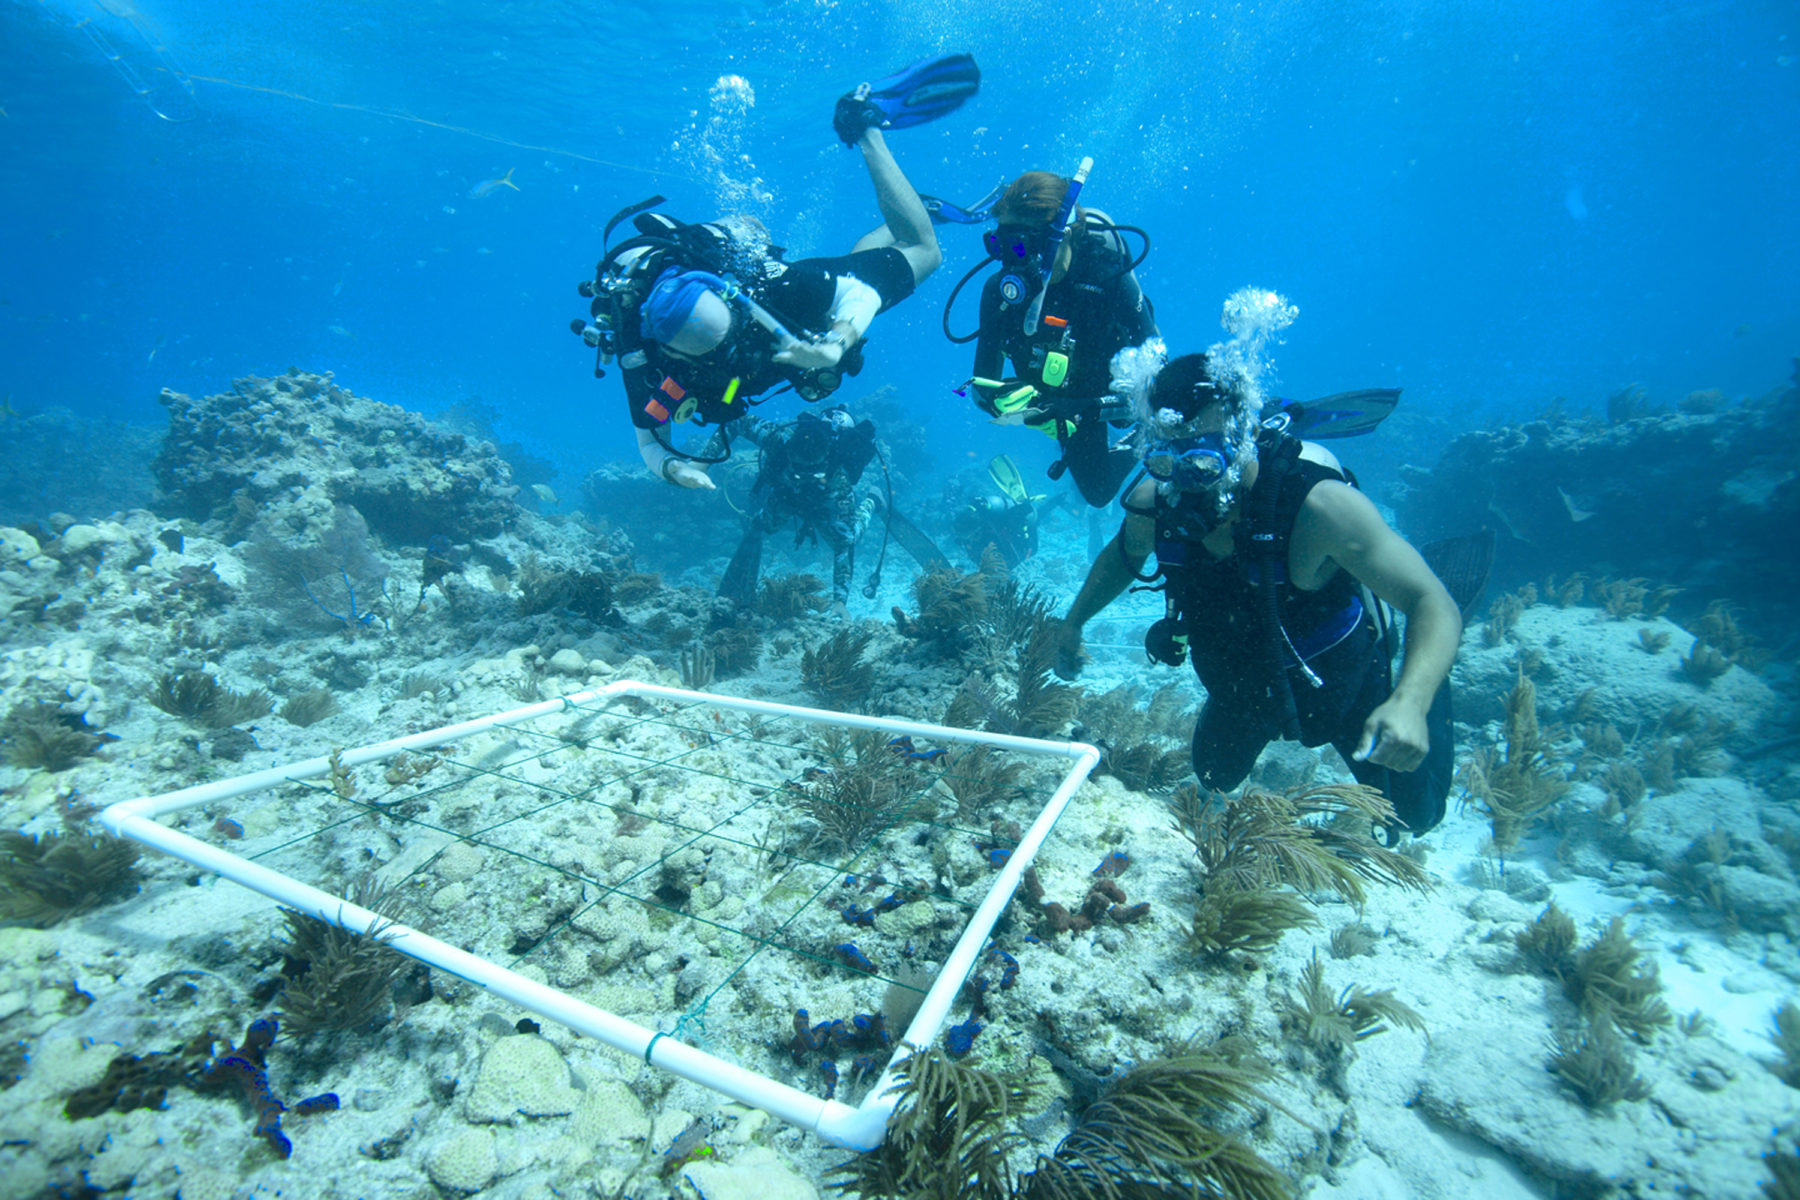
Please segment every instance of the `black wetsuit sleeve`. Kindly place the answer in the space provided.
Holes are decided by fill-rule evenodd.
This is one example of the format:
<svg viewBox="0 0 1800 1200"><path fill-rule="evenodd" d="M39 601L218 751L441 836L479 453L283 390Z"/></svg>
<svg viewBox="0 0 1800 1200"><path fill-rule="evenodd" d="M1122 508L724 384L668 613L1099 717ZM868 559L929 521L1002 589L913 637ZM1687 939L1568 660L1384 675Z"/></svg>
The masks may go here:
<svg viewBox="0 0 1800 1200"><path fill-rule="evenodd" d="M1122 311L1125 315L1122 324L1127 333L1129 345L1137 345L1158 334L1152 302L1143 292L1134 272L1127 271L1119 280L1117 286L1120 293Z"/></svg>
<svg viewBox="0 0 1800 1200"><path fill-rule="evenodd" d="M622 345L620 376L622 380L629 419L635 428L656 429L663 423L645 409L661 379L660 373L646 361L634 367L623 366L623 360L633 354L642 357L642 345ZM630 316L635 320L635 311Z"/></svg>
<svg viewBox="0 0 1800 1200"><path fill-rule="evenodd" d="M973 364L973 375L978 378L999 380L1005 377L1006 355L998 281L990 278L981 294L979 335ZM993 415L995 411L980 388L973 390L973 396L978 406Z"/></svg>

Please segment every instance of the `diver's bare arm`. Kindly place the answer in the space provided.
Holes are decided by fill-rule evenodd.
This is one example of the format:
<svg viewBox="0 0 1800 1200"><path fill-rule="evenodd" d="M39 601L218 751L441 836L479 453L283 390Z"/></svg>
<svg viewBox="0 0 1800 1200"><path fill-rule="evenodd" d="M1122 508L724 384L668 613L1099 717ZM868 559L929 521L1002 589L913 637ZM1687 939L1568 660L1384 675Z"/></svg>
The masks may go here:
<svg viewBox="0 0 1800 1200"><path fill-rule="evenodd" d="M1065 625L1077 631L1121 594L1138 576L1153 546L1153 525L1149 518L1136 513L1128 513L1118 534L1105 547L1092 565L1081 589L1063 620Z"/></svg>
<svg viewBox="0 0 1800 1200"><path fill-rule="evenodd" d="M1387 524L1373 504L1360 493L1344 484L1324 483L1309 493L1306 515L1324 517L1324 527L1312 526L1327 543L1326 554L1407 618L1402 670L1390 698L1424 713L1453 665L1462 633L1461 616L1455 602L1417 551ZM1304 536L1297 525L1296 538Z"/></svg>

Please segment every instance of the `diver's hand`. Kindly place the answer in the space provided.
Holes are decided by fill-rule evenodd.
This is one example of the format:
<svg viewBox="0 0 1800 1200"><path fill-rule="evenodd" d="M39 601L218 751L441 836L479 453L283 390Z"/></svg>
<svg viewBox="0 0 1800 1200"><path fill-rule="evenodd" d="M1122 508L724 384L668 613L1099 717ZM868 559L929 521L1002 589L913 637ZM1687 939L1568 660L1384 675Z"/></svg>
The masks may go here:
<svg viewBox="0 0 1800 1200"><path fill-rule="evenodd" d="M716 490L716 485L704 469L690 462L671 457L664 465L663 474L666 481L688 489L701 490Z"/></svg>
<svg viewBox="0 0 1800 1200"><path fill-rule="evenodd" d="M1425 712L1416 705L1391 697L1373 711L1366 720L1359 743L1353 755L1354 761L1366 761L1400 772L1410 772L1418 769L1424 762L1429 746L1429 736Z"/></svg>
<svg viewBox="0 0 1800 1200"><path fill-rule="evenodd" d="M1054 420L1077 421L1093 410L1095 406L1091 399L1052 395L1039 393L1032 401L1031 406L1027 411L1027 419L1032 423Z"/></svg>
<svg viewBox="0 0 1800 1200"><path fill-rule="evenodd" d="M774 362L794 366L802 370L826 369L836 367L845 353L845 343L840 339L831 337L818 341L796 341L772 356Z"/></svg>
<svg viewBox="0 0 1800 1200"><path fill-rule="evenodd" d="M1073 681L1079 676L1085 663L1090 657L1083 647L1081 628L1065 620L1060 620L1050 627L1049 635L1053 643L1053 654L1052 669L1059 678L1066 681Z"/></svg>

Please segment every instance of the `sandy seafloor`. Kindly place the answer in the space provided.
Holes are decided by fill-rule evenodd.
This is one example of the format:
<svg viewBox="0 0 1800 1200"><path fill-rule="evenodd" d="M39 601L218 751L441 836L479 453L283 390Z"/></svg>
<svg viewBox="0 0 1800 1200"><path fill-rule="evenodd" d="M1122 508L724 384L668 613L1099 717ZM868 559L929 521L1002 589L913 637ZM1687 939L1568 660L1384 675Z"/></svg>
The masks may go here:
<svg viewBox="0 0 1800 1200"><path fill-rule="evenodd" d="M1757 1196L1776 1130L1795 1120L1800 1097L1771 1074L1773 1014L1800 982L1800 957L1784 933L1746 931L1673 886L1646 840L1685 844L1718 826L1742 840L1789 819L1800 785L1794 766L1732 757L1778 702L1766 682L1738 667L1703 689L1676 670L1693 636L1670 624L1538 603L1496 647L1472 620L1456 672L1460 754L1495 741L1520 650L1540 650L1539 710L1547 724L1565 721L1586 688L1628 740L1680 704L1733 723L1737 732L1706 770L1607 818L1600 788L1583 781L1496 871L1482 815L1459 807L1423 841L1436 887L1425 896L1376 885L1364 910L1319 897L1317 928L1292 931L1251 969L1202 963L1183 947L1196 877L1192 849L1171 824L1165 800L1099 776L1083 786L1038 860L1048 897L1076 905L1101 857L1123 849L1133 862L1118 880L1149 920L1034 940L1016 919L998 943L1019 961L1017 986L993 991L969 1062L1030 1077L1040 1090L1020 1168L1060 1138L1071 1076L1097 1078L1193 1039L1248 1034L1275 1067L1271 1108L1230 1119L1253 1147L1317 1197ZM147 853L138 892L43 930L0 929L0 1033L27 1053L20 1078L0 1094L0 1193L206 1197L684 1196L782 1198L830 1194L825 1175L846 1153L544 1021L539 1034L516 1032L524 1011L438 973L429 998L375 1029L278 1041L267 1057L272 1091L289 1100L333 1090L341 1110L287 1120L293 1156L279 1160L238 1100L173 1089L162 1108L69 1121L61 1105L119 1054L171 1049L207 1028L235 1040L259 1010L250 993L281 968L282 916L270 900ZM893 878L938 882L867 930L848 926L807 888L832 895L830 871L808 868L803 886L744 843L779 836L799 818L745 792L815 762L803 751L742 739L739 717L701 737L709 717L637 708L555 718L591 746L547 755L531 738L483 734L445 768L459 779L414 807L449 833L368 818L333 827L343 807L329 792L291 788L174 817L179 828L333 889L372 864L401 889L417 926L648 1026L667 1029L706 996L703 1045L801 1087L822 1087L817 1067L783 1053L795 1008L840 1019L879 1007L886 986L832 962L830 946L854 941L885 978L947 944L958 915L992 877L976 832L939 825L882 840L864 859ZM108 614L185 563L241 572L230 547L191 536L179 553L155 540L163 521L141 512L102 522L100 553L60 565L88 597L80 627L22 633L0 658L7 704L61 692L118 741L64 773L0 769L5 829L52 830L70 799L100 805L517 707L520 675L536 675L546 697L626 678L676 684L672 654L633 655L614 632L584 627L510 646L505 631L457 630L441 610L403 635L324 636L221 652L209 666L237 688L266 682L281 695L349 660L369 681L340 695L341 712L305 729L264 717L242 762L215 761L195 730L146 701L165 665ZM1591 938L1616 914L1659 965L1671 1010L1708 1018L1692 1034L1672 1025L1633 1051L1651 1097L1590 1113L1543 1066L1552 1030L1575 1016L1559 988L1521 964L1511 939L1553 897ZM1428 1035L1394 1029L1360 1042L1336 1086L1318 1054L1285 1040L1275 1007L1316 951L1332 987L1390 988L1424 1017ZM948 694L922 691L916 653L884 621L871 651L880 672L872 711L934 721ZM834 624L812 617L766 646L760 670L715 685L734 694L811 704L796 663ZM1097 657L1081 684L1194 682L1189 671L1148 670L1130 646L1143 626L1127 603L1089 628ZM676 877L698 922L603 903L559 871L640 883ZM1081 531L1059 516L1025 575L1067 599L1083 568ZM1334 755L1285 746L1266 754L1257 778L1271 786L1343 775ZM658 1156L697 1117L713 1122L711 1157L659 1180ZM1380 934L1370 954L1338 961L1326 949L1333 929L1359 919ZM680 852L677 827L706 827L743 807L733 837ZM735 928L767 932L800 909L778 947L745 960ZM884 594L851 610L872 623L906 598L904 571L891 570ZM583 537L575 525L534 517L539 546ZM514 954L572 908L585 914L530 953ZM402 699L403 681L421 671L443 680L437 689ZM635 786L618 784L612 751L636 756ZM451 835L492 826L498 813L512 822L472 847ZM404 799L363 767L362 794ZM717 562L666 583L708 587ZM1638 642L1644 627L1672 635L1656 655ZM244 836L227 841L214 824L236 819ZM621 830L617 803L646 819Z"/></svg>

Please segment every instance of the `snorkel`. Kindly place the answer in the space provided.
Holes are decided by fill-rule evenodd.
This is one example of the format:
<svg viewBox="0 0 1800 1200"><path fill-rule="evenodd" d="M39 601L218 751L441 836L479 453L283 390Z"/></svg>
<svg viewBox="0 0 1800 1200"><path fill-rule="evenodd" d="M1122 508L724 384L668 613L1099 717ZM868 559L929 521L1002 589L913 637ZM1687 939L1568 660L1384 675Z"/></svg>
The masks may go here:
<svg viewBox="0 0 1800 1200"><path fill-rule="evenodd" d="M1027 310L1023 325L1024 332L1028 337L1036 332L1058 254L1075 219L1078 198L1093 164L1092 156L1084 156L1069 184L1057 213L1051 223L1048 237L1040 259L1038 289Z"/></svg>

